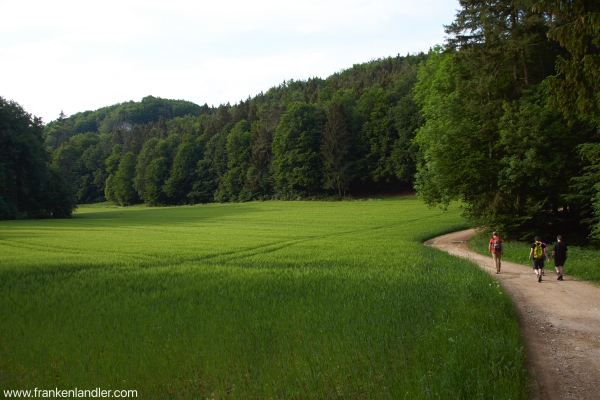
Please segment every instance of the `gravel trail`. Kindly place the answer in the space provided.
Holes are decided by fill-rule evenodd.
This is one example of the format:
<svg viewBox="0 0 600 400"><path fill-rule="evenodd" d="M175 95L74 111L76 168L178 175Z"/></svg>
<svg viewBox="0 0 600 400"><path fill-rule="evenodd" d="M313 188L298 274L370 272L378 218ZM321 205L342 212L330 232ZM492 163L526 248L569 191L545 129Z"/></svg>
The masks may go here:
<svg viewBox="0 0 600 400"><path fill-rule="evenodd" d="M502 261L501 273L497 275L491 255L487 257L474 252L465 245L468 240L476 231L472 229L445 235L430 240L425 243L454 255L472 260L484 270L493 275L512 298L519 315L519 322L527 350L527 366L533 385L532 399L600 399L600 287L565 275L564 281L557 281L553 262L546 263L546 277L538 284L533 268L518 264ZM568 259L565 267L568 272Z"/></svg>

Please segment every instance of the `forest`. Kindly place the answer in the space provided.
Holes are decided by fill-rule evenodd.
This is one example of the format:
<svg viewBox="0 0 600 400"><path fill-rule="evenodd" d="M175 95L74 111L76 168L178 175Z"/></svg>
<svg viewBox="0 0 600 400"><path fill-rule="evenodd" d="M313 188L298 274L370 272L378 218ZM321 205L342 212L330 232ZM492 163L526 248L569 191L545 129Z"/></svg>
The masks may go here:
<svg viewBox="0 0 600 400"><path fill-rule="evenodd" d="M152 206L275 199L312 199L411 189L416 169L417 148L411 143L421 119L413 94L419 65L427 56L419 54L384 59L358 65L325 79L313 78L306 81L287 81L252 98L214 107L147 96L140 102L130 102L66 117L62 115L45 126L44 135L47 147L52 150L52 165L59 170L72 189L78 204L108 200L124 206L142 202Z"/></svg>
<svg viewBox="0 0 600 400"><path fill-rule="evenodd" d="M467 219L474 225L500 230L508 238L521 239L542 232L546 234L569 233L574 241L600 240L600 4L593 1L522 1L461 1L454 22L446 27L447 41L427 52L379 59L356 65L323 79L290 80L248 99L216 106L152 97L65 116L44 125L14 102L0 99L0 219L56 216L68 216L77 204L109 201L125 206L138 203L154 206L261 200L338 199L414 190L430 206L446 206L460 200Z"/></svg>

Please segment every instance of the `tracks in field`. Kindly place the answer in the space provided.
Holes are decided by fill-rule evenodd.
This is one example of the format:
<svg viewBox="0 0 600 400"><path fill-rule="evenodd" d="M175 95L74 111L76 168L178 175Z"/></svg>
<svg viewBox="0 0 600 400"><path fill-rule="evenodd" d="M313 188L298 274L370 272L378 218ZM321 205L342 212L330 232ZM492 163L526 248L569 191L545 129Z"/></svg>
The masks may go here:
<svg viewBox="0 0 600 400"><path fill-rule="evenodd" d="M172 262L168 263L152 265L146 265L146 267L176 265L215 260L219 262L227 262L246 258L258 255L277 251L288 247L316 240L326 239L332 237L340 237L346 235L357 234L385 229L392 229L407 223L437 218L437 216L433 215L414 219L400 223L384 225L374 227L350 230L320 235L313 235L263 244L246 248L210 254L190 259L182 260L176 264Z"/></svg>
<svg viewBox="0 0 600 400"><path fill-rule="evenodd" d="M512 298L519 315L519 322L528 354L527 366L533 385L532 399L600 399L600 287L566 276L564 281L557 281L552 262L547 264L546 275L541 283L538 283L530 267L503 261L501 273L496 275L492 259L474 252L467 248L466 243L475 233L473 229L453 233L429 240L425 244L435 247L457 256L469 259L494 276ZM568 272L568 260L565 266Z"/></svg>

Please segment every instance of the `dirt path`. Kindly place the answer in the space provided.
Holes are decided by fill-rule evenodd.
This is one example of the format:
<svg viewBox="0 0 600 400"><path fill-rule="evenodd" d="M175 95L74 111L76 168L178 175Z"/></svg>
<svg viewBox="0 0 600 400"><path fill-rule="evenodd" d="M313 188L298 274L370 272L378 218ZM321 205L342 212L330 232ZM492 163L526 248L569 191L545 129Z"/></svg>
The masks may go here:
<svg viewBox="0 0 600 400"><path fill-rule="evenodd" d="M450 253L473 261L496 278L513 300L519 315L519 320L528 355L527 365L533 384L533 399L600 399L600 288L584 281L578 281L566 275L563 281L557 281L552 261L546 264L546 275L541 283L538 283L532 268L517 264L503 261L500 275L496 274L492 258L477 254L466 247L466 242L476 231L466 230L438 237L425 243ZM568 260L565 268L568 273Z"/></svg>

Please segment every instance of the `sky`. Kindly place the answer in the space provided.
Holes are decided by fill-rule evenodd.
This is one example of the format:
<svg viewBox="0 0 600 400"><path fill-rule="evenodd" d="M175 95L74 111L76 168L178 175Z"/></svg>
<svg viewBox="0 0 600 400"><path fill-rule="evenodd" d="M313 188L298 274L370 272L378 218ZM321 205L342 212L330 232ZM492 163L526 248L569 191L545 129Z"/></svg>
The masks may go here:
<svg viewBox="0 0 600 400"><path fill-rule="evenodd" d="M46 123L56 119L62 110L67 115L129 101L139 101L146 96L188 100L200 105L235 104L290 79L305 80L314 77L326 78L334 73L374 59L424 52L445 40L444 26L452 22L459 6L458 0L295 0L246 0L214 1L149 0L57 1L0 0L0 96L17 102L29 113L42 118Z"/></svg>

